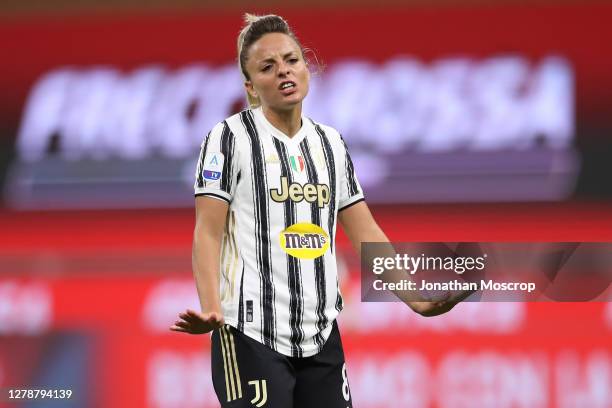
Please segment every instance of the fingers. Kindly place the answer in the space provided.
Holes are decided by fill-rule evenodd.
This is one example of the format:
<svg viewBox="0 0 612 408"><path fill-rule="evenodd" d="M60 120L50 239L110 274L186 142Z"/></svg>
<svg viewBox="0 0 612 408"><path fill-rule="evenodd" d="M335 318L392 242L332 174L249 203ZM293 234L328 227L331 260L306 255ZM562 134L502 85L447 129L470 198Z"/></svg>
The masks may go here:
<svg viewBox="0 0 612 408"><path fill-rule="evenodd" d="M195 322L196 321L201 320L201 317L195 312L191 310L187 310L186 312L180 313L179 312L179 317L187 321Z"/></svg>
<svg viewBox="0 0 612 408"><path fill-rule="evenodd" d="M189 326L195 326L199 324L201 324L201 320L192 318L193 317L182 317L181 320L177 320Z"/></svg>
<svg viewBox="0 0 612 408"><path fill-rule="evenodd" d="M190 309L187 309L187 311L179 315L181 318L189 322L194 325L200 324L208 322L209 318L208 319L208 314L200 313L194 311Z"/></svg>
<svg viewBox="0 0 612 408"><path fill-rule="evenodd" d="M191 311L191 313L183 313L179 314L179 317L193 327L201 326L203 324L208 324L208 319L206 315L205 314L201 314Z"/></svg>
<svg viewBox="0 0 612 408"><path fill-rule="evenodd" d="M182 320L176 320L172 326L170 326L170 330L190 333L192 330L192 326L189 322Z"/></svg>
<svg viewBox="0 0 612 408"><path fill-rule="evenodd" d="M180 317L192 323L205 322L219 327L224 324L224 320L221 314L216 312L204 313L199 313L188 308L185 313L178 314Z"/></svg>
<svg viewBox="0 0 612 408"><path fill-rule="evenodd" d="M174 322L174 325L185 329L189 329L191 326L192 325L188 322L184 321L181 320L181 321L178 320Z"/></svg>
<svg viewBox="0 0 612 408"><path fill-rule="evenodd" d="M169 330L183 332L194 334L206 333L224 326L224 320L223 315L217 312L203 313L199 313L191 309L188 309L184 312L179 313L179 320L175 321Z"/></svg>

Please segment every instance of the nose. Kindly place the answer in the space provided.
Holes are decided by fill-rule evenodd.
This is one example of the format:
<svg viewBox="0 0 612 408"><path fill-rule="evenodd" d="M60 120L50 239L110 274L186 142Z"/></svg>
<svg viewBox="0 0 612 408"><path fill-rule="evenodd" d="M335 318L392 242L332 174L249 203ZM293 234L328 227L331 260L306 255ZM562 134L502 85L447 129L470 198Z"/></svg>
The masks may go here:
<svg viewBox="0 0 612 408"><path fill-rule="evenodd" d="M290 69L288 64L284 62L283 62L279 65L278 74L280 76L285 76L289 74L290 73Z"/></svg>

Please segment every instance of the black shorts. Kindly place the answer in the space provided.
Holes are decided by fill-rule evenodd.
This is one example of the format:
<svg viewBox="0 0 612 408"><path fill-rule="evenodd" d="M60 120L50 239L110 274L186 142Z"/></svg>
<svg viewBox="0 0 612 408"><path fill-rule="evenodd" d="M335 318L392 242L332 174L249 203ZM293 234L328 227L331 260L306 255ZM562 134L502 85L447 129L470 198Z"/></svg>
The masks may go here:
<svg viewBox="0 0 612 408"><path fill-rule="evenodd" d="M331 333L321 352L311 357L298 358L285 356L250 338L229 325L214 331L212 335L211 358L213 385L218 398L223 408L257 407L276 408L352 408L352 401L347 376L343 349L336 321L334 321Z"/></svg>

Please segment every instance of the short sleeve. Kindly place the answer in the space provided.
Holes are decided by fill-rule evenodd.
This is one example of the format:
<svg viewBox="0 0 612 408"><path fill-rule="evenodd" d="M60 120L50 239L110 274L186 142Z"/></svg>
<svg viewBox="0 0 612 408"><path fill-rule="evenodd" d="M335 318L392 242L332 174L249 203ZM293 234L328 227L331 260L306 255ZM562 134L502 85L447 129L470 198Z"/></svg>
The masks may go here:
<svg viewBox="0 0 612 408"><path fill-rule="evenodd" d="M196 170L194 188L195 196L208 196L227 201L229 204L232 201L237 181L237 176L239 172L237 152L235 137L227 123L225 121L216 125L207 136L202 143Z"/></svg>
<svg viewBox="0 0 612 408"><path fill-rule="evenodd" d="M347 208L359 202L364 200L364 195L361 187L356 175L353 163L344 139L341 136L342 145L344 152L343 168L340 172L339 182L340 181L339 190L339 211Z"/></svg>

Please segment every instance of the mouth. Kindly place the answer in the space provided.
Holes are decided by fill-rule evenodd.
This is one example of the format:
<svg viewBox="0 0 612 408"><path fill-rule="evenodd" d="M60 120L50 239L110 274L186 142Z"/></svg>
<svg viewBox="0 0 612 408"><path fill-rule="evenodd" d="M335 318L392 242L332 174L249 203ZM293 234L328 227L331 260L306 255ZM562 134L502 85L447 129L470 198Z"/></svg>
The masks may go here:
<svg viewBox="0 0 612 408"><path fill-rule="evenodd" d="M293 93L296 89L297 85L295 82L291 81L282 81L278 88L284 95L287 95Z"/></svg>

